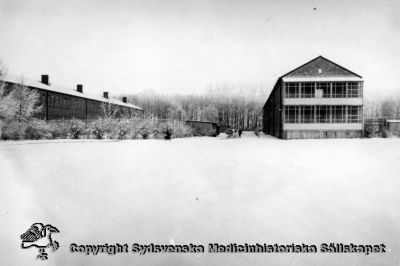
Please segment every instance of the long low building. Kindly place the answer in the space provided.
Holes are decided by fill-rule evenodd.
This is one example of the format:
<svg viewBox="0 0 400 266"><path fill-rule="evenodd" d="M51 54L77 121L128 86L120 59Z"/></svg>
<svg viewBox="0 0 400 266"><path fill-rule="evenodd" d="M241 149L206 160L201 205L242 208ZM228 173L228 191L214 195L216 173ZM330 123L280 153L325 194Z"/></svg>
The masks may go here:
<svg viewBox="0 0 400 266"><path fill-rule="evenodd" d="M83 85L79 84L77 85L76 90L51 84L48 75L42 75L40 81L35 80L11 74L6 74L4 75L0 75L0 86L3 86L6 90L11 88L15 85L21 85L37 90L40 96L40 103L43 107L41 113L37 115L40 118L48 120L65 119L94 119L102 115L103 110L102 105L115 109L117 117L129 117L140 116L144 114L144 110L141 108L127 102L127 97L122 97L122 101L109 98L108 92L103 92L103 97L90 95L83 92Z"/></svg>
<svg viewBox="0 0 400 266"><path fill-rule="evenodd" d="M361 76L321 56L320 56L280 77L277 81L263 108L263 133L284 139L313 138L343 138L362 137L363 127L363 80Z"/></svg>

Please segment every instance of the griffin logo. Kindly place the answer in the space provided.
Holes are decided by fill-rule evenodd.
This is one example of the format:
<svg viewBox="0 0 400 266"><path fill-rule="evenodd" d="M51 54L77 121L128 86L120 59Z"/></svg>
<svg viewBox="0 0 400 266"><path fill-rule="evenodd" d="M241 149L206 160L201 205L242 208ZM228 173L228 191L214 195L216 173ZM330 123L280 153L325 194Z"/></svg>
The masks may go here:
<svg viewBox="0 0 400 266"><path fill-rule="evenodd" d="M36 259L47 260L48 258L48 253L46 253L46 248L51 248L52 252L55 252L59 247L59 242L52 240L52 234L61 232L57 228L51 225L44 225L41 223L34 223L26 232L21 235L22 242L20 248L25 249L34 247L38 249L38 254Z"/></svg>

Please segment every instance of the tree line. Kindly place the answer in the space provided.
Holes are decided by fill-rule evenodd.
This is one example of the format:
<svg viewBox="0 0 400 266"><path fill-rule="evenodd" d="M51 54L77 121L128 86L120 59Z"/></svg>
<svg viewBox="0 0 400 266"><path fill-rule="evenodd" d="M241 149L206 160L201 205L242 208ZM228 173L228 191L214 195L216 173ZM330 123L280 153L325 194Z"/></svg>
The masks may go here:
<svg viewBox="0 0 400 266"><path fill-rule="evenodd" d="M153 91L145 91L128 96L129 101L136 105L142 107L145 111L146 116L161 119L206 121L215 122L221 125L228 125L235 128L241 128L245 130L252 130L256 127L262 127L262 108L266 100L267 93L270 88L263 84L237 83L216 83L208 85L203 94L191 94L185 95L181 94L167 95L158 94Z"/></svg>
<svg viewBox="0 0 400 266"><path fill-rule="evenodd" d="M400 119L400 93L398 96L394 95L383 97L376 99L365 99L364 104L364 117L369 118L379 118L396 119Z"/></svg>

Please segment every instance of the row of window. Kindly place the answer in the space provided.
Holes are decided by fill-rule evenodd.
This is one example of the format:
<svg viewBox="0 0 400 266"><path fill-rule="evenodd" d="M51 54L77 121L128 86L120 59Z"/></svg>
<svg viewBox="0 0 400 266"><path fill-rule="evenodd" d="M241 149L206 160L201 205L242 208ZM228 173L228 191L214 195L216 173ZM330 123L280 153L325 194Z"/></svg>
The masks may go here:
<svg viewBox="0 0 400 266"><path fill-rule="evenodd" d="M285 97L288 98L357 98L362 96L362 82L307 82L297 83L291 82L289 83L285 83Z"/></svg>
<svg viewBox="0 0 400 266"><path fill-rule="evenodd" d="M85 101L80 99L73 98L57 95L49 95L48 99L48 103L49 107L60 109L71 110L73 110L81 112L85 111ZM100 112L100 103L96 102L89 101L88 104L88 112L90 112L95 113ZM46 102L46 96L47 95L43 94L41 96L41 100L44 105Z"/></svg>
<svg viewBox="0 0 400 266"><path fill-rule="evenodd" d="M285 123L362 123L362 111L361 106L285 106Z"/></svg>
<svg viewBox="0 0 400 266"><path fill-rule="evenodd" d="M51 112L51 119L65 118L65 112L58 113L57 114L58 110L64 110L62 109L69 110L66 112L72 115L80 114L84 116L86 110L85 100L80 98L75 98L66 96L58 95L53 95L49 94L46 100L46 93L40 93L40 104L45 106L47 101L49 107L54 108L56 113ZM101 114L101 103L91 100L87 100L87 110L89 115L97 114ZM129 114L130 107L120 106L119 111L120 114ZM46 115L46 108L43 108L40 117L45 119ZM131 109L132 115L138 110Z"/></svg>
<svg viewBox="0 0 400 266"><path fill-rule="evenodd" d="M72 98L56 95L49 95L48 100L48 106L54 108L70 110L75 109L73 110L79 111L83 111L85 108L85 101L78 99ZM45 103L45 95L42 95L42 102Z"/></svg>

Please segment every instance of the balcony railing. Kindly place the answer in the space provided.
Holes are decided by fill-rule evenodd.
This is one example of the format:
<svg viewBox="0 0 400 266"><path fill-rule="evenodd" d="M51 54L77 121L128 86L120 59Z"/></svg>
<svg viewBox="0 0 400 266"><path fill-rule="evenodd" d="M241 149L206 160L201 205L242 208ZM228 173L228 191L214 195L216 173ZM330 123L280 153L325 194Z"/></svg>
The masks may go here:
<svg viewBox="0 0 400 266"><path fill-rule="evenodd" d="M284 106L284 123L297 123L301 124L314 123L314 124L337 123L343 124L344 123L362 123L362 106L324 106Z"/></svg>
<svg viewBox="0 0 400 266"><path fill-rule="evenodd" d="M363 82L289 82L285 83L284 90L284 98L358 98L362 97L362 92Z"/></svg>

